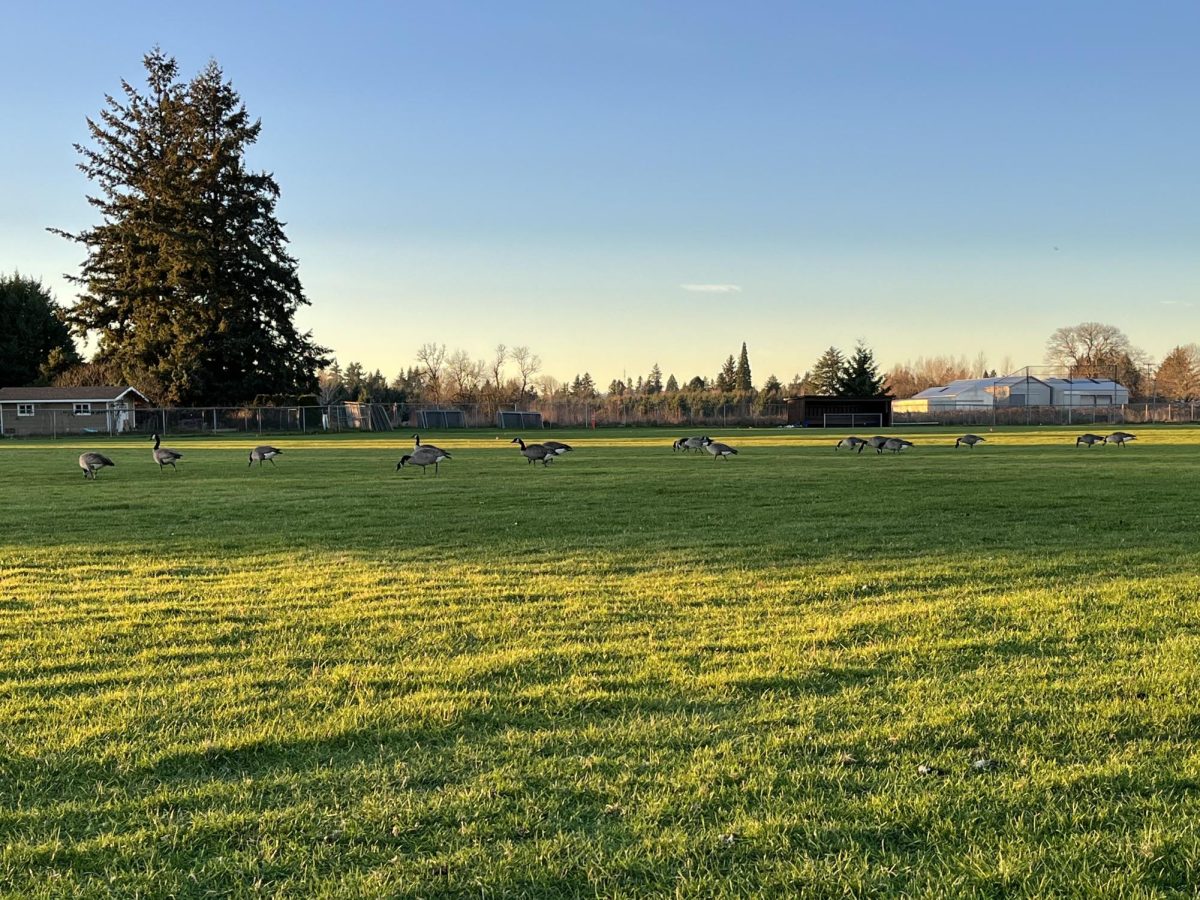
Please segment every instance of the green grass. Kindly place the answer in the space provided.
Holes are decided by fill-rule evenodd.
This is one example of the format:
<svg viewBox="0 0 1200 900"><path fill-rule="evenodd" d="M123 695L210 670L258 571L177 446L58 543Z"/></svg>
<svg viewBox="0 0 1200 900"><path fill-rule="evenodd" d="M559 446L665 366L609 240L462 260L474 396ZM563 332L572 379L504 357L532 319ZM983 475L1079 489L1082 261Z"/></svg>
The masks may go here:
<svg viewBox="0 0 1200 900"><path fill-rule="evenodd" d="M177 474L159 474L145 440L0 444L0 896L340 896L1192 896L1200 877L1200 450L1200 430L1143 428L1131 447L1073 448L1074 430L1003 430L971 452L936 430L907 433L919 446L901 456L834 453L832 434L767 430L712 434L742 449L729 463L670 453L672 434L636 430L563 434L578 450L543 470L494 433L424 435L455 454L438 477L393 469L408 436L283 439L278 467L246 468L249 441L169 438L186 455ZM84 447L102 449L118 464L85 483L74 459ZM970 763L986 756L1000 767L977 773Z"/></svg>

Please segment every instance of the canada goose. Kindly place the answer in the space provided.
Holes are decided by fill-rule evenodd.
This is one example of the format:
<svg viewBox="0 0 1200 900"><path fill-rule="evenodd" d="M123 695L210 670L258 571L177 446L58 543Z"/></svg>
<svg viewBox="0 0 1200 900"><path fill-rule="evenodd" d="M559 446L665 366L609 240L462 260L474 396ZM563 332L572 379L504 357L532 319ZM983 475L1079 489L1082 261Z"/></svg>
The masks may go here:
<svg viewBox="0 0 1200 900"><path fill-rule="evenodd" d="M898 438L890 438L885 441L882 449L898 453L906 447L911 447L915 445L912 442Z"/></svg>
<svg viewBox="0 0 1200 900"><path fill-rule="evenodd" d="M154 444L152 452L152 456L155 462L159 465L161 474L164 466L169 465L173 468L173 471L177 471L175 464L177 460L181 459L183 454L174 450L160 447L160 436L156 433L153 434Z"/></svg>
<svg viewBox="0 0 1200 900"><path fill-rule="evenodd" d="M956 439L955 444L956 449L961 445L959 444L965 445L972 449L975 445L986 441L985 438L972 434L968 434Z"/></svg>
<svg viewBox="0 0 1200 900"><path fill-rule="evenodd" d="M260 468L264 460L271 462L274 467L273 457L280 455L283 451L268 445L261 445L256 447L250 452L248 466L253 464L255 461L259 462Z"/></svg>
<svg viewBox="0 0 1200 900"><path fill-rule="evenodd" d="M673 452L680 451L687 452L686 441L688 439L682 438L674 440L673 445Z"/></svg>
<svg viewBox="0 0 1200 900"><path fill-rule="evenodd" d="M674 442L673 446L673 450L679 450L685 453L703 448L708 438L701 436L691 436L693 437L681 438Z"/></svg>
<svg viewBox="0 0 1200 900"><path fill-rule="evenodd" d="M414 434L413 436L415 449L429 448L428 449L440 452L446 452L435 445L422 444L419 434Z"/></svg>
<svg viewBox="0 0 1200 900"><path fill-rule="evenodd" d="M570 445L556 441L551 440L549 441L543 441L541 444L556 455L562 455L568 452L571 452L573 448Z"/></svg>
<svg viewBox="0 0 1200 900"><path fill-rule="evenodd" d="M522 438L515 438L509 443L516 443L520 445L520 451L527 459L530 464L540 460L544 466L549 464L556 454L545 446L541 444L532 444L526 445Z"/></svg>
<svg viewBox="0 0 1200 900"><path fill-rule="evenodd" d="M868 441L859 438L855 436L850 436L840 440L835 446L835 451L845 448L861 454L863 447L868 445Z"/></svg>
<svg viewBox="0 0 1200 900"><path fill-rule="evenodd" d="M867 440L866 444L877 451L877 453L882 453L884 446L888 439L884 436L877 435Z"/></svg>
<svg viewBox="0 0 1200 900"><path fill-rule="evenodd" d="M738 454L738 451L730 446L719 442L713 442L710 438L705 438L704 449L714 457L714 462L718 459L728 459L729 456Z"/></svg>
<svg viewBox="0 0 1200 900"><path fill-rule="evenodd" d="M78 459L78 463L82 470L85 479L89 477L95 481L97 470L107 466L115 467L115 463L100 453L88 451L80 455Z"/></svg>
<svg viewBox="0 0 1200 900"><path fill-rule="evenodd" d="M424 476L427 465L431 464L435 465L435 476L439 474L439 462L451 458L450 454L426 444L425 446L415 449L413 453L402 456L396 467L398 471L407 464L421 467Z"/></svg>
<svg viewBox="0 0 1200 900"><path fill-rule="evenodd" d="M1077 448L1081 443L1086 445L1090 449L1091 446L1095 444L1104 442L1104 438L1098 435L1088 433L1078 436L1075 444Z"/></svg>
<svg viewBox="0 0 1200 900"><path fill-rule="evenodd" d="M1111 442L1116 444L1121 448L1129 441L1136 440L1136 436L1126 432L1118 431L1103 438L1105 444Z"/></svg>

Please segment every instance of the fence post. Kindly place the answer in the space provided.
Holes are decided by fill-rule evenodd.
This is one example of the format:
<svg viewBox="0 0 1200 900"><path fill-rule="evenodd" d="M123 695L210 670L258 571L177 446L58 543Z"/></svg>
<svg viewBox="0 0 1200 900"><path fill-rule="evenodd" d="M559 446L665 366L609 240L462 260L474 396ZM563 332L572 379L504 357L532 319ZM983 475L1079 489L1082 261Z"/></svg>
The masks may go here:
<svg viewBox="0 0 1200 900"><path fill-rule="evenodd" d="M57 440L57 411L51 411L52 425L52 439Z"/></svg>
<svg viewBox="0 0 1200 900"><path fill-rule="evenodd" d="M262 433L262 408L258 406L257 411L257 418L258 432L260 436Z"/></svg>

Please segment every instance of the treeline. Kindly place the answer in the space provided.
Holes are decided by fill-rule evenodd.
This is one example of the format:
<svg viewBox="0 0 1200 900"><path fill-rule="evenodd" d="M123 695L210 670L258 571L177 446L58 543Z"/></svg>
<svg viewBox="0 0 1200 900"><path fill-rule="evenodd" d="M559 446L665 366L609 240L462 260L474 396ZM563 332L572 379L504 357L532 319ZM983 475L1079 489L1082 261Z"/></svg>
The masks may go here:
<svg viewBox="0 0 1200 900"><path fill-rule="evenodd" d="M889 395L885 377L880 374L872 351L860 343L848 358L833 346L823 353L811 369L785 383L772 373L756 388L747 346L743 341L739 353L729 355L713 376L698 374L682 381L655 363L646 375L613 378L604 391L590 372L577 373L566 381L542 372L540 357L523 346L511 348L499 344L490 360L473 359L465 350L448 351L445 345L425 344L418 351L414 362L389 380L381 370L368 371L357 361L343 367L335 360L318 374L321 402L347 401L483 407L485 411L543 402L569 401L607 403L648 413L660 408L680 413L710 411L727 404L748 405L759 411L788 397L806 392L859 397Z"/></svg>

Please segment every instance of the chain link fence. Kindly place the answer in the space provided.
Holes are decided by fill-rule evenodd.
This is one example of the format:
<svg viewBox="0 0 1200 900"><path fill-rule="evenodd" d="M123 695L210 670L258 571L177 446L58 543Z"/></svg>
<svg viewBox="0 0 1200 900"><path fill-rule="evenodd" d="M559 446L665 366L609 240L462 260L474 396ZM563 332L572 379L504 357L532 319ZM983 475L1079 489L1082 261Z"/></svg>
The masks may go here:
<svg viewBox="0 0 1200 900"><path fill-rule="evenodd" d="M1200 407L1199 402L1142 402L1118 405L1068 406L938 406L925 411L894 411L893 425L1036 426L1060 426L1109 424L1196 423Z"/></svg>

